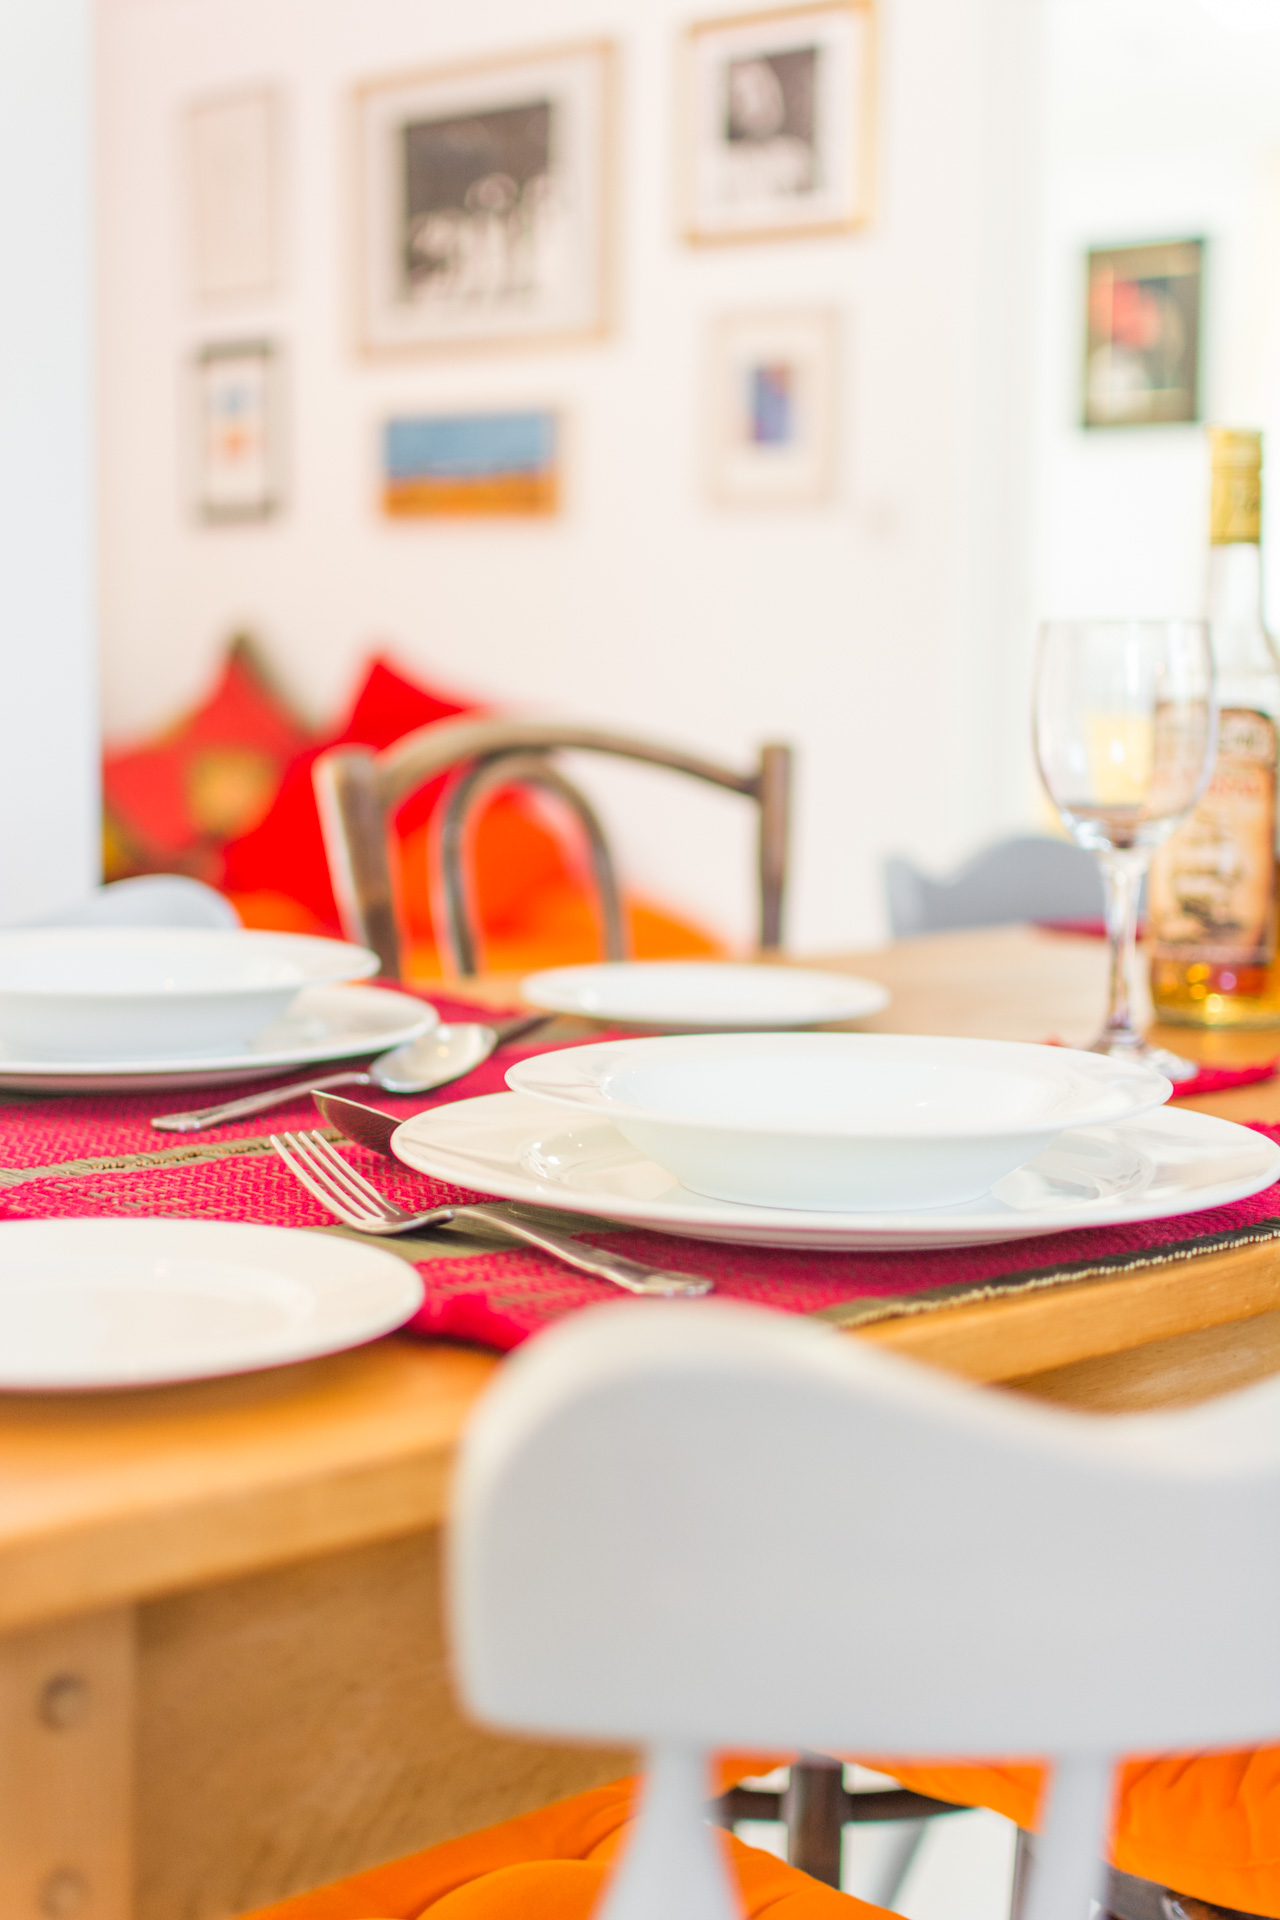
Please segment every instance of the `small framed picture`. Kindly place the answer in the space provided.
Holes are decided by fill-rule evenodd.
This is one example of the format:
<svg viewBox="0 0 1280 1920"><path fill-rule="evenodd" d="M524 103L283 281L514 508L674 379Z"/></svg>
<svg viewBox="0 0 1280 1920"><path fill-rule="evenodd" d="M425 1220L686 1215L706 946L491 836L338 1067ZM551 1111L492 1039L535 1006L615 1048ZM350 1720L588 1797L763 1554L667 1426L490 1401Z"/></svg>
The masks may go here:
<svg viewBox="0 0 1280 1920"><path fill-rule="evenodd" d="M361 340L371 351L512 344L601 333L605 329L611 208L612 48L594 44L375 82L357 94L360 177L359 287Z"/></svg>
<svg viewBox="0 0 1280 1920"><path fill-rule="evenodd" d="M831 497L834 481L836 394L836 314L821 309L726 316L717 321L712 334L709 390L712 412L710 432L710 487L713 498L730 505L780 506L817 503Z"/></svg>
<svg viewBox="0 0 1280 1920"><path fill-rule="evenodd" d="M202 302L262 296L276 290L280 277L280 140L281 100L272 89L256 89L192 102L185 116L188 188L188 255L192 292Z"/></svg>
<svg viewBox="0 0 1280 1920"><path fill-rule="evenodd" d="M818 4L695 24L687 34L684 81L682 174L685 236L696 244L738 242L849 232L870 216L874 141L873 0L819 0Z"/></svg>
<svg viewBox="0 0 1280 1920"><path fill-rule="evenodd" d="M1093 249L1088 255L1086 344L1083 420L1085 427L1135 426L1196 421L1199 417L1201 308L1205 246L1203 240L1193 240Z"/></svg>
<svg viewBox="0 0 1280 1920"><path fill-rule="evenodd" d="M483 517L546 517L558 512L561 498L560 423L552 410L409 415L387 421L383 434L382 508L392 518Z"/></svg>
<svg viewBox="0 0 1280 1920"><path fill-rule="evenodd" d="M266 520L281 510L283 485L281 380L279 354L269 341L209 344L198 352L195 367L196 427L196 506L199 517L210 524Z"/></svg>

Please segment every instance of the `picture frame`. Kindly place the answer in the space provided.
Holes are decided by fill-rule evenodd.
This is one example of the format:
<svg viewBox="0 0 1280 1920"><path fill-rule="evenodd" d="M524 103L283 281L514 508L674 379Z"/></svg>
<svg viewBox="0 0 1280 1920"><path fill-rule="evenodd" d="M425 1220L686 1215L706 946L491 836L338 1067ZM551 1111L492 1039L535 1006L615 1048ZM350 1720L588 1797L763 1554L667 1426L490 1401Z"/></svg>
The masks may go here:
<svg viewBox="0 0 1280 1920"><path fill-rule="evenodd" d="M681 96L681 222L686 240L695 245L732 244L849 233L866 224L872 212L875 135L875 0L815 0L810 4L693 23L685 34Z"/></svg>
<svg viewBox="0 0 1280 1920"><path fill-rule="evenodd" d="M562 423L555 409L543 407L393 416L384 425L382 437L382 511L395 520L450 518L546 518L558 514L562 499Z"/></svg>
<svg viewBox="0 0 1280 1920"><path fill-rule="evenodd" d="M734 507L787 507L820 504L832 497L835 488L838 396L838 314L832 309L816 308L724 315L714 322L709 341L709 492L714 502Z"/></svg>
<svg viewBox="0 0 1280 1920"><path fill-rule="evenodd" d="M358 339L363 350L373 354L542 344L601 336L608 328L613 210L616 51L602 40L367 82L356 92Z"/></svg>
<svg viewBox="0 0 1280 1920"><path fill-rule="evenodd" d="M258 339L207 344L197 351L194 363L195 512L206 525L266 521L282 511L284 488L282 373L280 352L271 341Z"/></svg>
<svg viewBox="0 0 1280 1920"><path fill-rule="evenodd" d="M1087 429L1194 423L1200 419L1202 309L1206 247L1202 239L1091 248L1087 256L1082 422Z"/></svg>
<svg viewBox="0 0 1280 1920"><path fill-rule="evenodd" d="M191 290L197 301L210 303L265 296L277 291L281 277L281 162L283 103L277 90L263 86L190 101L184 114L188 199L188 265Z"/></svg>

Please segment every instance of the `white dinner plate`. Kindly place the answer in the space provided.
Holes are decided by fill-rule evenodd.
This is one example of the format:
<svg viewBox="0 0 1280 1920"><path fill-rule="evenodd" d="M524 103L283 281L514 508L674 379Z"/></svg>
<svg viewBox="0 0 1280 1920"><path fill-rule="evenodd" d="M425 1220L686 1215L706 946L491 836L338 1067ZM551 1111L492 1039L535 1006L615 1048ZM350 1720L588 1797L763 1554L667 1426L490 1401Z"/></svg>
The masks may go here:
<svg viewBox="0 0 1280 1920"><path fill-rule="evenodd" d="M395 1254L335 1235L247 1224L170 1219L65 1219L0 1223L0 1390L106 1389L197 1379L297 1362L364 1343L405 1323L420 1307L425 1289L415 1268Z"/></svg>
<svg viewBox="0 0 1280 1920"><path fill-rule="evenodd" d="M577 1123L564 1108L508 1092L459 1102L418 1114L395 1131L392 1147L404 1164L443 1180L504 1198L570 1210L609 1221L716 1241L803 1249L894 1250L983 1244L1073 1229L1166 1218L1239 1201L1280 1179L1280 1148L1260 1133L1199 1112L1165 1107L1115 1126L1066 1131L1048 1150L1000 1181L984 1197L957 1207L881 1214L780 1209L709 1199L690 1192L603 1119L585 1115Z"/></svg>
<svg viewBox="0 0 1280 1920"><path fill-rule="evenodd" d="M306 1067L317 1062L356 1058L388 1050L438 1025L438 1016L430 1004L394 991L358 985L303 988L287 1014L261 1031L247 1048L229 1053L137 1059L73 1061L31 1061L0 1049L0 1088L37 1092L153 1091L234 1083L264 1078L291 1067Z"/></svg>
<svg viewBox="0 0 1280 1920"><path fill-rule="evenodd" d="M672 1030L793 1028L868 1017L889 1005L890 994L881 984L856 976L796 967L689 961L613 962L553 969L534 974L521 981L521 996L532 1006L547 1011Z"/></svg>

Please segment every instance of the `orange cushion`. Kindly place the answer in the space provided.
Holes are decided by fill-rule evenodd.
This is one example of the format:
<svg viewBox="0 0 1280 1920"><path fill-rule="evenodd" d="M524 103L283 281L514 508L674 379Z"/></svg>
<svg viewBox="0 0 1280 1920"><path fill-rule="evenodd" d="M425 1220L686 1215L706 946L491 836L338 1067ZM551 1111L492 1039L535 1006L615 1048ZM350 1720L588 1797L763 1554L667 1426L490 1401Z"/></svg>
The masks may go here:
<svg viewBox="0 0 1280 1920"><path fill-rule="evenodd" d="M431 1920L586 1920L596 1907L613 1858L625 1841L635 1782L623 1780L258 1912L247 1920L417 1920L429 1914ZM827 1888L772 1856L725 1835L723 1839L750 1920L884 1920L884 1911ZM740 1774L750 1764L744 1760L729 1772Z"/></svg>
<svg viewBox="0 0 1280 1920"><path fill-rule="evenodd" d="M142 872L177 871L216 880L222 848L228 839L258 825L273 803L286 768L309 742L309 731L275 689L247 637L232 641L211 692L193 711L148 742L105 754L103 771L105 866L107 880Z"/></svg>
<svg viewBox="0 0 1280 1920"><path fill-rule="evenodd" d="M1110 1859L1118 1869L1212 1903L1280 1919L1280 1747L1224 1753L1204 1753L1130 1761L1122 1768ZM1044 1770L1034 1766L924 1766L873 1760L908 1787L946 1799L992 1808L1027 1828L1035 1827Z"/></svg>

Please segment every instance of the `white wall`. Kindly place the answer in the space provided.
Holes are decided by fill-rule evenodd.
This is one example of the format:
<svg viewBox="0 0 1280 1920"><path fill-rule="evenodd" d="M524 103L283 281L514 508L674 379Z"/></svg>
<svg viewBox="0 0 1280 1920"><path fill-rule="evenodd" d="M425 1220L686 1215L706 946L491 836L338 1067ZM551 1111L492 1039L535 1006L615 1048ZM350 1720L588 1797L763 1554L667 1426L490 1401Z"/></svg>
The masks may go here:
<svg viewBox="0 0 1280 1920"><path fill-rule="evenodd" d="M389 645L407 666L479 695L615 721L743 759L763 737L792 737L803 752L792 941L803 950L848 944L880 929L879 858L898 847L945 859L1027 804L1006 689L1030 618L1020 568L1026 492L1025 401L1035 0L882 0L879 215L865 236L692 251L674 237L671 110L675 37L691 10L670 0L483 0L102 0L103 347L105 374L105 715L110 734L127 737L166 719L198 692L229 629L243 623L260 633L287 682L317 718L335 713L371 645ZM357 79L407 67L602 34L620 41L623 66L619 325L603 346L368 364L346 335L350 270L346 99ZM769 512L713 509L702 493L700 372L707 322L719 312L814 303L840 308L843 358L838 496L829 507ZM190 96L266 79L288 95L290 269L286 290L273 302L200 313L183 290L179 108ZM375 509L377 428L391 409L507 402L563 404L572 422L568 510L554 525L387 525ZM292 504L276 525L235 529L194 526L184 504L180 407L184 356L200 342L258 332L280 339L289 355L294 419ZM747 930L746 827L727 800L674 798L649 775L609 777L631 875L726 927Z"/></svg>
<svg viewBox="0 0 1280 1920"><path fill-rule="evenodd" d="M4 237L5 274L0 302L0 663L0 923L29 918L87 892L99 874L94 601L90 176L91 0L6 0L0 11L0 231Z"/></svg>
<svg viewBox="0 0 1280 1920"><path fill-rule="evenodd" d="M1207 440L1200 425L1084 431L1078 424L1084 345L1084 253L1090 245L1201 237L1207 240L1202 390L1205 421L1264 428L1271 465L1268 525L1280 532L1280 4L1272 31L1233 32L1196 0L1049 0L1050 57L1042 284L1036 388L1039 491L1034 571L1037 604L1045 614L1199 613L1203 604L1208 502ZM1279 580L1272 578L1272 625L1280 624Z"/></svg>

